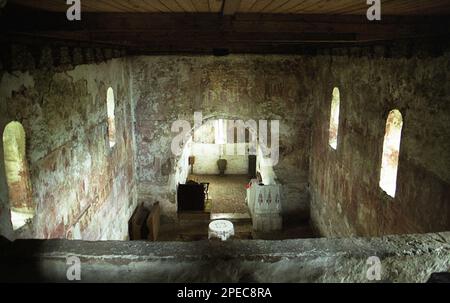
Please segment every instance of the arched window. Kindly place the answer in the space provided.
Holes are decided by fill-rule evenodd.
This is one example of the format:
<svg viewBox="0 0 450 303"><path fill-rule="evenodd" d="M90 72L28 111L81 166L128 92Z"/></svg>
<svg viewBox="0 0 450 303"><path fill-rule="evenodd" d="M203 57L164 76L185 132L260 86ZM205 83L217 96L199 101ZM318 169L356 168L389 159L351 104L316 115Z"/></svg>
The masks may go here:
<svg viewBox="0 0 450 303"><path fill-rule="evenodd" d="M115 115L115 107L114 92L112 88L110 87L107 92L107 104L108 124L108 131L109 145L111 149L115 144L116 142Z"/></svg>
<svg viewBox="0 0 450 303"><path fill-rule="evenodd" d="M391 197L395 197L398 165L402 129L403 123L402 114L397 110L392 110L389 114L387 120L384 140L383 149L381 169L379 186Z"/></svg>
<svg viewBox="0 0 450 303"><path fill-rule="evenodd" d="M227 121L223 119L219 119L215 121L214 129L215 131L215 144L226 144L227 142Z"/></svg>
<svg viewBox="0 0 450 303"><path fill-rule="evenodd" d="M28 165L26 157L25 132L22 126L19 122L10 122L5 128L3 134L4 158L5 166L5 170L9 194L9 198L11 214L11 219L14 231L24 226L27 222L33 218L35 211L32 201L32 193Z"/></svg>
<svg viewBox="0 0 450 303"><path fill-rule="evenodd" d="M338 88L336 87L333 91L332 97L331 108L330 122L329 131L329 144L332 148L336 150L337 148L338 129L339 125L339 120L340 98L340 93Z"/></svg>

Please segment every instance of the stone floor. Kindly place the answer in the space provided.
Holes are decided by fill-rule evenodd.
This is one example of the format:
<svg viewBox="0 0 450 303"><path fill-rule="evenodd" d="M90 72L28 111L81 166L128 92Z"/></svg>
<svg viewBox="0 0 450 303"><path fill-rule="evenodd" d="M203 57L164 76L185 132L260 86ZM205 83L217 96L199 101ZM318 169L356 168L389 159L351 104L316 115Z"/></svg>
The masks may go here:
<svg viewBox="0 0 450 303"><path fill-rule="evenodd" d="M225 219L233 222L235 233L234 239L238 240L251 239L278 240L306 238L313 238L315 237L307 219L303 219L299 217L294 220L286 220L283 224L283 230L274 232L266 233L254 232L251 217L247 206L245 202L246 194L246 190L245 186L248 181L247 175L227 175L222 177L213 175L192 175L188 178L197 182L209 182L209 199L212 199L211 213L205 212L187 212L179 213L177 222L161 225L159 234L158 241L199 241L208 239L208 225L212 220Z"/></svg>
<svg viewBox="0 0 450 303"><path fill-rule="evenodd" d="M196 213L191 213L189 214L180 214L179 217L178 222L170 224L161 225L158 241L191 241L208 240L208 226L212 219L212 216ZM277 240L315 238L316 236L307 221L300 221L295 223L286 223L281 231L276 231L264 233L254 231L252 225L251 218L239 218L237 219L231 219L234 225L235 235L233 239L239 239L243 240L248 239Z"/></svg>
<svg viewBox="0 0 450 303"><path fill-rule="evenodd" d="M199 182L209 182L209 197L212 201L211 214L226 213L234 213L247 214L249 211L245 202L246 194L246 190L245 186L249 181L247 175L227 175L223 176L209 175L190 175L189 179Z"/></svg>
<svg viewBox="0 0 450 303"><path fill-rule="evenodd" d="M158 241L166 242L167 241L180 241L185 242L207 240L208 238L208 226L211 221L209 218L205 220L201 220L199 215L197 218L185 219L182 215L177 223L168 225L162 225L159 234ZM248 239L253 239L251 221L242 221L238 222L233 222L235 235L234 235L233 239L239 239L243 240ZM195 214L190 216L196 216Z"/></svg>

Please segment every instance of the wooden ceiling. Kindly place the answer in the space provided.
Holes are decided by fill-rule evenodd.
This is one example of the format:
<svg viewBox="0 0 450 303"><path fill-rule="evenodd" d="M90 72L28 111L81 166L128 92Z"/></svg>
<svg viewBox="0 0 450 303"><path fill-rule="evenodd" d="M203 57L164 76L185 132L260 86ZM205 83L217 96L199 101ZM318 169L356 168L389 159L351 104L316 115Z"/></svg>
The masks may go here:
<svg viewBox="0 0 450 303"><path fill-rule="evenodd" d="M365 0L242 0L238 1L232 0L81 0L82 7L82 11L87 12L122 12L185 13L219 13L227 9L235 13L284 14L351 14L356 15L365 14L368 6ZM450 13L450 0L382 0L382 10L384 15L444 15ZM39 9L51 11L63 11L67 10L67 6L64 0L9 0L9 2Z"/></svg>
<svg viewBox="0 0 450 303"><path fill-rule="evenodd" d="M450 0L382 0L382 21L368 21L366 15L368 7L365 0L82 0L82 20L69 22L66 17L67 4L65 0L8 0L6 7L1 10L0 27L0 35L10 40L26 38L35 43L43 41L62 41L92 45L106 45L125 48L133 52L146 54L161 53L209 53L214 49L228 49L232 52L247 53L295 53L306 48L365 45L403 39L430 38L440 41L450 38Z"/></svg>

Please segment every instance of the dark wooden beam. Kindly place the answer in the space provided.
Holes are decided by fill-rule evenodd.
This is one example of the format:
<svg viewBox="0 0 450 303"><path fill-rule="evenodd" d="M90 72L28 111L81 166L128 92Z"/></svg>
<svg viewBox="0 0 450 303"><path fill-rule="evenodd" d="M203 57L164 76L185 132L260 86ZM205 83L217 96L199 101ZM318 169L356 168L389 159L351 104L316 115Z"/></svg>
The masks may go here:
<svg viewBox="0 0 450 303"><path fill-rule="evenodd" d="M81 21L68 22L64 13L55 13L6 7L0 20L0 28L3 33L12 39L16 36L30 37L87 43L112 45L135 50L151 50L160 51L191 50L195 52L209 51L213 48L233 48L242 51L268 48L272 50L278 48L281 54L286 49L292 50L294 45L303 46L308 45L312 47L348 44L353 45L382 41L389 41L401 39L435 37L448 37L450 33L450 17L413 17L383 16L382 22L369 22L365 16L345 15L290 15L246 14L225 15L213 14L166 14L144 13L83 13Z"/></svg>
<svg viewBox="0 0 450 303"><path fill-rule="evenodd" d="M237 11L239 9L241 0L224 0L222 11L222 14L227 16L230 15L234 15Z"/></svg>
<svg viewBox="0 0 450 303"><path fill-rule="evenodd" d="M227 31L250 32L298 32L359 33L381 33L400 32L413 33L421 31L425 33L431 29L436 29L441 33L449 30L445 27L450 24L448 16L417 17L413 16L383 16L382 21L372 22L368 21L366 16L344 15L290 15L268 14L237 14L233 16L222 16L206 13L186 14L182 13L170 14L144 13L83 13L81 21L68 21L64 12L60 13L26 10L10 10L6 8L0 22L2 29L11 31L16 30L31 32L59 30L60 31L116 31L131 32L139 30L158 31L166 31L170 30L179 31L196 29L202 31Z"/></svg>

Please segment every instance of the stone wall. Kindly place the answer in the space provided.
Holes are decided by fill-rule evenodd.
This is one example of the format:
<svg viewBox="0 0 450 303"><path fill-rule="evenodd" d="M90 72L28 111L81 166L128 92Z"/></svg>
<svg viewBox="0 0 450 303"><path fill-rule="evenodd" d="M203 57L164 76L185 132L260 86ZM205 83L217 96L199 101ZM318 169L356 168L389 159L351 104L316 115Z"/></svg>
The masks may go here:
<svg viewBox="0 0 450 303"><path fill-rule="evenodd" d="M442 48L442 44L437 43L433 45L423 44L422 48L415 48L408 44L400 44L394 47L380 47L364 49L337 50L314 57L315 84L310 95L315 105L312 132L312 142L310 172L311 194L311 215L316 228L322 236L378 235L406 233L417 233L449 230L450 226L450 60L450 51ZM403 114L403 127L397 181L397 190L395 198L388 196L379 186L379 181L384 134L388 112L396 108ZM334 86L340 89L340 117L337 150L333 150L328 144L329 127L332 93Z"/></svg>
<svg viewBox="0 0 450 303"><path fill-rule="evenodd" d="M111 59L118 51L61 47L33 49L17 45L2 49L0 59L0 130L10 121L19 121L24 126L27 140L27 153L33 197L37 213L30 230L31 236L40 238L109 239L122 239L126 237L127 221L138 199L150 203L159 201L164 217L176 214L175 195L176 183L187 175L187 152L180 158L171 153L172 140L176 134L171 131L173 121L182 119L194 126L194 112L202 112L204 119L280 120L280 161L270 173L282 187L282 206L284 215L309 215L311 202L311 216L318 233L325 236L380 235L392 233L415 233L448 230L450 223L449 185L450 181L449 85L449 48L411 49L409 44L401 43L393 47L370 47L320 51L317 56L235 55L224 57L200 56L160 56ZM398 178L397 196L393 200L378 187L384 130L388 112L395 108L400 109L404 119ZM341 97L340 122L337 151L332 150L327 143L332 89L339 86ZM0 160L0 234L13 238L4 165ZM116 145L111 149L108 144L106 93L109 86L114 89L116 104ZM3 159L3 148L0 144L0 158Z"/></svg>
<svg viewBox="0 0 450 303"><path fill-rule="evenodd" d="M132 59L133 85L136 117L137 155L138 178L140 199L150 202L157 200L161 203L163 213L167 215L174 214L176 210L174 191L168 184L175 171L177 159L170 151L172 138L178 133L171 133L172 123L179 119L187 120L193 128L195 111L201 111L205 120L212 117L233 120L280 120L280 160L275 169L276 176L283 189L283 210L285 214L308 212L308 185L312 103L307 94L314 82L310 74L311 60L303 57L287 56L232 55L226 57L194 56L139 57Z"/></svg>
<svg viewBox="0 0 450 303"><path fill-rule="evenodd" d="M127 283L146 282L178 283L211 282L243 283L247 282L278 283L310 283L325 282L329 283L352 282L366 283L377 282L369 279L367 273L373 271L372 257L377 257L380 262L380 278L382 282L425 283L433 272L448 272L450 268L450 236L448 232L435 234L390 236L379 238L315 239L303 239L278 241L246 240L177 242L113 241L91 242L57 240L43 241L35 240L4 243L0 240L0 282L67 282L67 272L69 268L73 270L72 263L67 266L67 257L78 257L80 261L81 282L123 282Z"/></svg>
<svg viewBox="0 0 450 303"><path fill-rule="evenodd" d="M74 51L68 53L65 66L59 58L58 64L53 64L52 49L42 49L37 61L24 49L20 56L16 54L13 60L9 61L11 70L0 72L0 129L2 133L6 124L11 121L19 121L23 126L27 136L26 148L36 214L26 233L22 235L12 234L4 171L3 146L0 142L0 203L0 233L9 237L58 238L93 240L107 239L124 240L128 233L128 220L137 202L135 182L133 122L131 118L131 95L129 79L129 70L125 61L119 58L91 64L82 64L90 58ZM108 87L112 87L115 95L116 144L113 148L109 148L106 97ZM13 66L18 64L18 58L27 58L33 61L27 65ZM47 60L48 65L39 65L32 62L45 62Z"/></svg>

